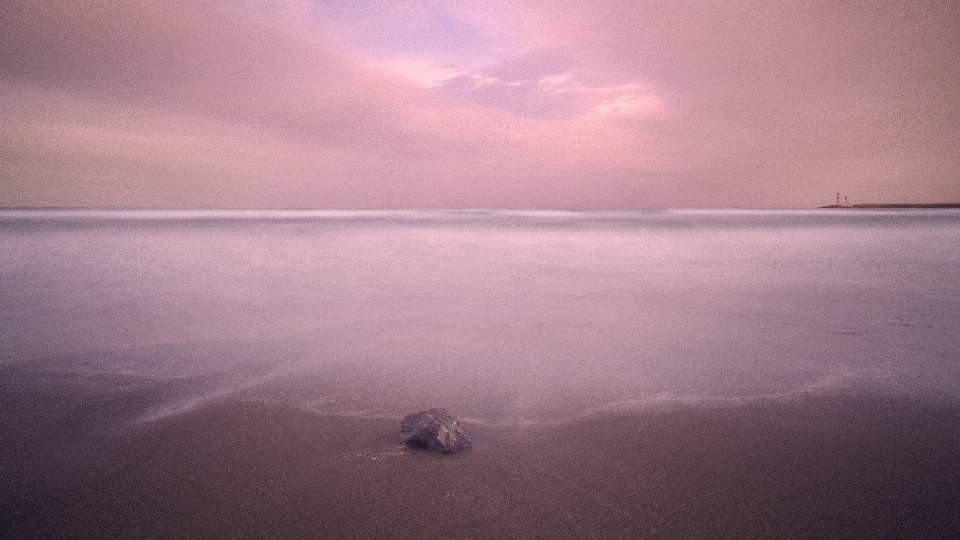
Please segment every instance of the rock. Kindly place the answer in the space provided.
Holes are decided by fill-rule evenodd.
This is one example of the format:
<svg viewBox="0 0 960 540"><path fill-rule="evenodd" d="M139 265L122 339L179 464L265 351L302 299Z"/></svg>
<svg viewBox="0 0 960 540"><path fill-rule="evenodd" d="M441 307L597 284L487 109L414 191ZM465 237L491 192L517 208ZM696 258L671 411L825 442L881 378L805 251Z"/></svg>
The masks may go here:
<svg viewBox="0 0 960 540"><path fill-rule="evenodd" d="M405 444L409 446L420 447L445 453L454 453L469 450L472 446L472 442L457 419L442 408L434 408L405 416L401 422L401 435Z"/></svg>

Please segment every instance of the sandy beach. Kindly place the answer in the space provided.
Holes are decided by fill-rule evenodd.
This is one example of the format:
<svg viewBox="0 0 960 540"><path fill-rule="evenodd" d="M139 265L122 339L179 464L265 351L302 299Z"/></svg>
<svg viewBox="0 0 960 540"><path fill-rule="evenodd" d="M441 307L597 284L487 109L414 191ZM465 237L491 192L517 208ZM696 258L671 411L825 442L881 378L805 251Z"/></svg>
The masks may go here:
<svg viewBox="0 0 960 540"><path fill-rule="evenodd" d="M397 418L321 414L284 404L232 399L218 400L184 413L149 421L135 419L182 384L172 380L10 369L0 374L0 472L3 478L0 529L3 538L412 538L816 538L947 538L960 531L960 407L881 397L851 390L728 406L684 406L587 416L555 423L499 425L466 422L476 448L461 455L439 455L400 446Z"/></svg>
<svg viewBox="0 0 960 540"><path fill-rule="evenodd" d="M0 222L0 402L0 538L960 538L960 285L956 244L960 220L952 210L868 210L813 211L466 212L8 212ZM400 446L400 420L405 414L442 406L460 419L474 441L472 451L441 456Z"/></svg>

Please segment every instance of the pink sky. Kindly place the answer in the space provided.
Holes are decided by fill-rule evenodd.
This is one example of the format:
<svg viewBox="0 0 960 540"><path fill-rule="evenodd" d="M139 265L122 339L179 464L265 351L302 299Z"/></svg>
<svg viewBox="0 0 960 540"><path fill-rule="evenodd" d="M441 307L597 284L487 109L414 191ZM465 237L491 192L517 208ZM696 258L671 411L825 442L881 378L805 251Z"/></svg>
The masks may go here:
<svg viewBox="0 0 960 540"><path fill-rule="evenodd" d="M0 206L301 207L357 208L394 207L806 207L831 204L839 191L851 202L955 202L960 194L960 3L927 0L790 2L733 1L511 0L302 0L32 0L7 2L0 9Z"/></svg>

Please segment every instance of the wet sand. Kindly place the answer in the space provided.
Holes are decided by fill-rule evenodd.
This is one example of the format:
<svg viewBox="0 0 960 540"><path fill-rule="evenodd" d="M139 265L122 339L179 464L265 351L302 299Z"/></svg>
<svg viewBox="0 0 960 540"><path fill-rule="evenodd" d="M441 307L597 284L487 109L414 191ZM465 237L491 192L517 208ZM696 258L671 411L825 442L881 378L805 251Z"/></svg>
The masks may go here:
<svg viewBox="0 0 960 540"><path fill-rule="evenodd" d="M445 456L399 446L399 418L322 414L289 405L225 398L186 412L146 422L133 420L178 389L178 380L10 369L0 372L0 538L412 538L948 538L960 534L960 407L843 390L781 401L756 401L737 406L683 406L588 416L555 423L520 425L490 425L466 422L476 447L466 454Z"/></svg>

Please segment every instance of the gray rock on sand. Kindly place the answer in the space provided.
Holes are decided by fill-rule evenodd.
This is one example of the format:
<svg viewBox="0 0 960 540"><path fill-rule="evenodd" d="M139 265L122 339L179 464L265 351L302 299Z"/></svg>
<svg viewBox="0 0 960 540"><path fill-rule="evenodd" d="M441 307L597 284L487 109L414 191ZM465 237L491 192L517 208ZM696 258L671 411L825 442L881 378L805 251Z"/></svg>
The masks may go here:
<svg viewBox="0 0 960 540"><path fill-rule="evenodd" d="M405 444L409 446L420 447L445 453L456 453L472 448L472 442L457 419L442 408L433 408L428 410L405 416L401 422L401 435Z"/></svg>

